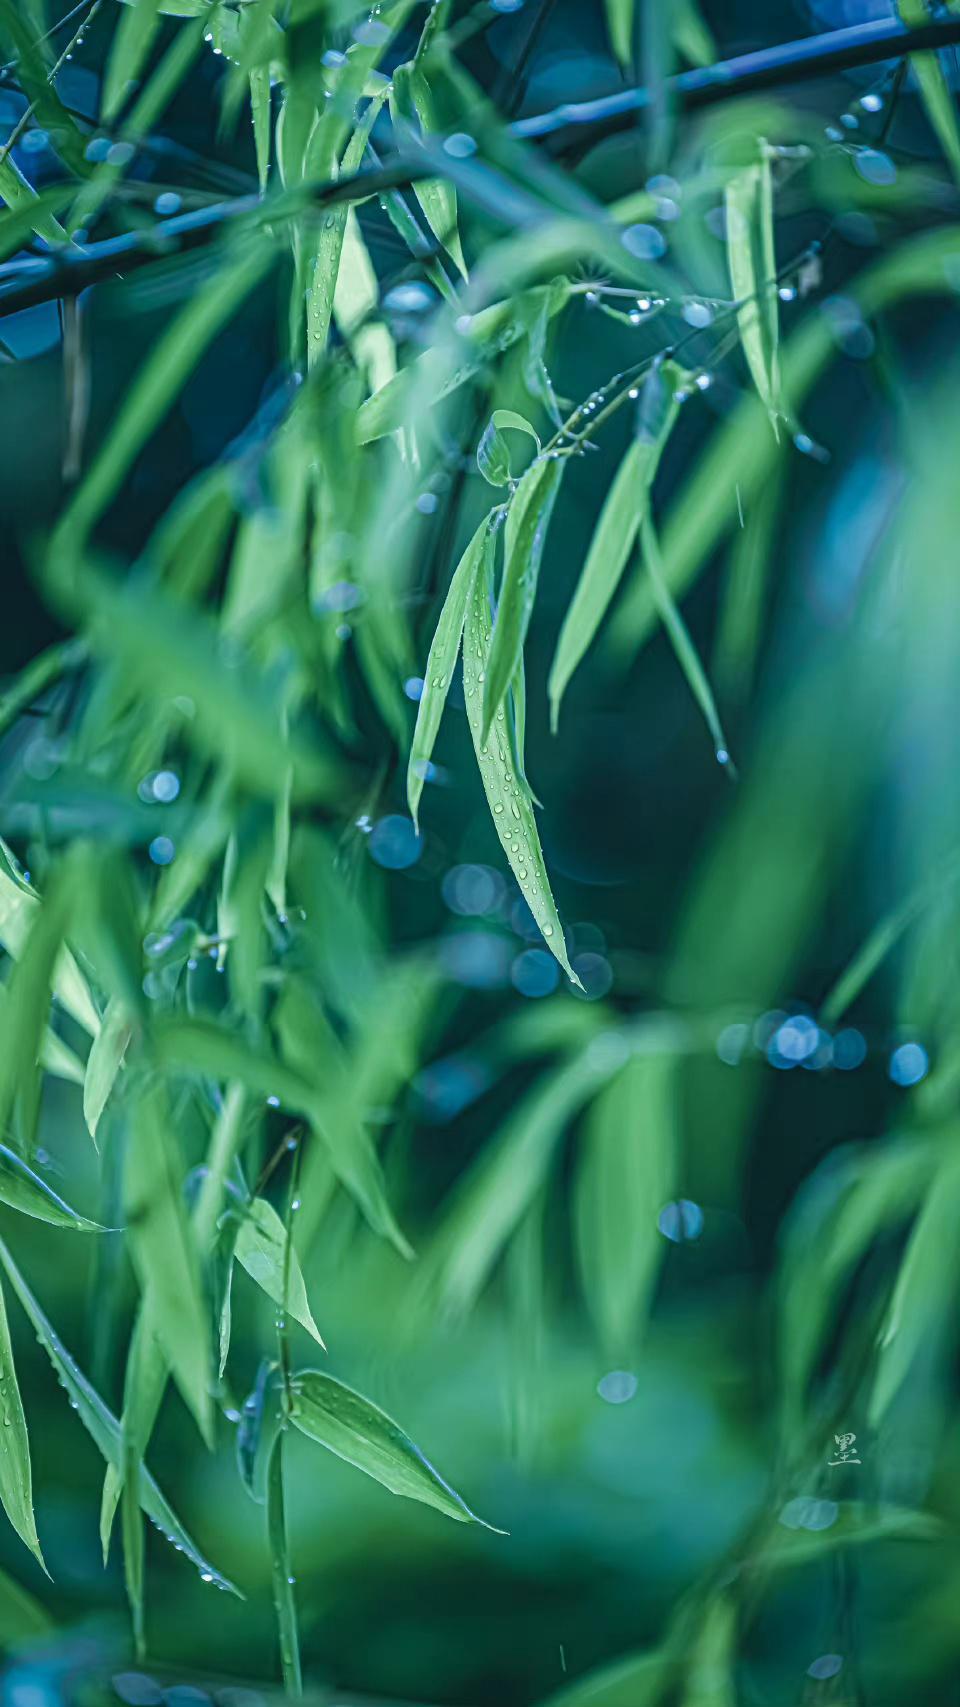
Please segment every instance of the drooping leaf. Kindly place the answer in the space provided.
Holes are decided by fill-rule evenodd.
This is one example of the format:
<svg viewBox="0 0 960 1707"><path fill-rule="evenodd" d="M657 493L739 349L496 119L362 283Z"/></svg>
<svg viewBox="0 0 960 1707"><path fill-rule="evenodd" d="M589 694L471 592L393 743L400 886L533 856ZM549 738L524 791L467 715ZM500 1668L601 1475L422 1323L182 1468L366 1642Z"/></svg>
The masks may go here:
<svg viewBox="0 0 960 1707"><path fill-rule="evenodd" d="M285 1269L287 1262L287 1233L283 1222L269 1201L257 1196L246 1208L237 1233L234 1249L236 1259L251 1277L273 1301L282 1306L324 1347L323 1341L310 1309L301 1267L295 1249L290 1250L285 1293Z"/></svg>
<svg viewBox="0 0 960 1707"><path fill-rule="evenodd" d="M108 125L116 116L125 100L131 85L135 84L152 46L160 21L158 0L132 0L120 15L114 34L103 80L101 100L101 118Z"/></svg>
<svg viewBox="0 0 960 1707"><path fill-rule="evenodd" d="M508 484L513 478L508 444L503 435L506 430L519 431L534 441L538 455L541 449L540 439L530 422L522 415L511 409L500 408L495 410L481 437L477 451L477 464L482 475L491 485L500 486Z"/></svg>
<svg viewBox="0 0 960 1707"><path fill-rule="evenodd" d="M0 1201L25 1214L55 1226L82 1231L106 1231L98 1223L79 1214L60 1198L44 1180L31 1169L21 1157L4 1145L0 1145Z"/></svg>
<svg viewBox="0 0 960 1707"><path fill-rule="evenodd" d="M15 1131L17 1147L31 1154L34 1145L40 1095L40 1060L47 1028L53 981L67 923L68 897L63 881L52 887L42 907L34 911L30 929L10 979L4 1009L8 1022L0 1064L0 1134Z"/></svg>
<svg viewBox="0 0 960 1707"><path fill-rule="evenodd" d="M445 1481L397 1423L372 1402L333 1377L315 1370L298 1371L291 1379L291 1421L302 1432L386 1487L392 1493L428 1504L458 1522L476 1522L487 1528L493 1528L475 1515L453 1488Z"/></svg>
<svg viewBox="0 0 960 1707"><path fill-rule="evenodd" d="M644 564L652 585L656 604L666 631L695 700L699 706L711 737L718 762L726 766L730 764L729 750L710 683L685 623L670 593L663 567L658 539L648 501L641 521L641 545Z"/></svg>
<svg viewBox="0 0 960 1707"><path fill-rule="evenodd" d="M391 113L402 137L404 129L429 135L440 130L427 77L416 61L396 67L392 80ZM444 178L419 180L413 188L432 233L453 259L461 275L467 276L457 223L457 201L455 188Z"/></svg>
<svg viewBox="0 0 960 1707"><path fill-rule="evenodd" d="M482 560L491 518L485 517L472 536L454 572L432 641L426 665L407 771L407 799L412 819L419 834L418 811L427 767L430 761L460 648L468 599Z"/></svg>
<svg viewBox="0 0 960 1707"><path fill-rule="evenodd" d="M33 1509L31 1461L28 1434L14 1363L3 1291L0 1286L0 1501L14 1529L45 1570Z"/></svg>
<svg viewBox="0 0 960 1707"><path fill-rule="evenodd" d="M107 1462L120 1472L122 1462L121 1427L65 1348L32 1293L5 1244L0 1240L0 1260L56 1372L74 1403L81 1421ZM234 1585L208 1562L184 1529L149 1472L141 1466L140 1477L140 1502L144 1512L169 1541L193 1563L203 1580L240 1595Z"/></svg>
<svg viewBox="0 0 960 1707"><path fill-rule="evenodd" d="M533 608L545 540L564 465L559 459L546 458L534 462L520 480L508 510L505 531L504 568L491 644L487 653L482 698L482 735L486 738L493 720L501 707L519 664Z"/></svg>
<svg viewBox="0 0 960 1707"><path fill-rule="evenodd" d="M505 727L506 711L501 704L488 735L482 734L484 675L488 666L491 638L491 620L488 586L488 571L494 548L494 535L488 533L484 562L480 564L467 599L463 643L465 701L472 739L491 814L507 858L548 947L574 983L580 983L570 965L561 926L549 882L533 810L525 783L516 776Z"/></svg>
<svg viewBox="0 0 960 1707"><path fill-rule="evenodd" d="M779 432L779 421L783 411L779 367L779 320L774 241L771 154L768 144L760 139L758 161L737 171L727 183L725 198L728 264L734 296L739 305L737 317L744 354L759 396L767 411L776 436Z"/></svg>
<svg viewBox="0 0 960 1707"><path fill-rule="evenodd" d="M623 70L629 70L634 61L633 43L634 21L634 0L605 0L607 28L613 52Z"/></svg>
<svg viewBox="0 0 960 1707"><path fill-rule="evenodd" d="M593 1103L583 1134L575 1194L578 1259L587 1303L606 1352L620 1358L632 1350L649 1305L663 1246L657 1223L659 1212L672 1195L676 1174L675 1062L668 1056L633 1054Z"/></svg>
<svg viewBox="0 0 960 1707"><path fill-rule="evenodd" d="M913 53L909 61L911 70L916 78L928 118L955 178L960 183L960 130L958 126L953 94L936 51ZM925 0L898 0L898 10L903 23L909 28L921 27L931 21L931 11Z"/></svg>
<svg viewBox="0 0 960 1707"><path fill-rule="evenodd" d="M208 1315L202 1291L197 1253L184 1210L182 1195L183 1170L178 1151L169 1104L158 1088L144 1088L138 1096L125 1158L124 1187L128 1241L150 1319L184 1399L208 1444L212 1438L211 1353Z"/></svg>
<svg viewBox="0 0 960 1707"><path fill-rule="evenodd" d="M917 1357L932 1343L936 1344L952 1309L960 1267L960 1249L954 1235L960 1203L960 1169L955 1158L949 1155L934 1175L907 1244L880 1337L875 1378L868 1408L868 1422L872 1429L879 1426L909 1375Z"/></svg>

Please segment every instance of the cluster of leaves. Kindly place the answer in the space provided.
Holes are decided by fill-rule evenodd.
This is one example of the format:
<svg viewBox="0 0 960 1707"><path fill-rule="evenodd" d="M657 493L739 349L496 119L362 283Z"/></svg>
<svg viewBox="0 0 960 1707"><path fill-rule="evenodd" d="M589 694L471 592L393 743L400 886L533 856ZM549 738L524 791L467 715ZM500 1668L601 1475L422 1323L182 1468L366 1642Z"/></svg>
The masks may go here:
<svg viewBox="0 0 960 1707"><path fill-rule="evenodd" d="M778 483L804 400L835 351L828 321L812 314L780 348L780 293L817 288L816 257L777 255L774 211L788 188L816 212L872 195L796 113L748 106L688 145L680 163L690 217L722 198L727 223L723 277L694 285L700 259L691 239L689 277L638 250L637 233L657 232L658 193L648 188L605 206L522 139L469 76L460 51L485 18L396 0L361 18L350 5L136 0L116 15L95 125L72 114L56 92L61 60L8 0L0 15L31 120L52 138L63 173L39 194L0 150L1 253L18 256L33 234L82 269L123 207L123 178L202 52L221 55L223 122L250 115L260 194L119 233L184 284L182 302L135 378L41 553L44 591L75 637L34 661L0 705L5 728L45 695L52 774L14 764L0 871L0 941L9 960L0 1091L0 1199L13 1210L103 1242L121 1240L138 1290L118 1419L64 1347L4 1243L2 1268L106 1465L100 1524L105 1554L119 1508L134 1634L144 1644L143 1513L213 1582L233 1586L192 1541L144 1463L170 1379L212 1446L219 1412L234 1418L230 1300L237 1265L277 1307L277 1328L236 1431L239 1474L266 1510L284 1679L301 1687L284 1503L283 1442L289 1425L398 1492L464 1522L475 1516L388 1415L330 1374L292 1366L292 1322L321 1344L301 1265L336 1193L405 1258L412 1253L390 1198L371 1113L398 1100L423 1049L439 978L426 956L384 961L373 895L354 883L335 829L371 784L364 730L374 720L379 750L409 752L407 799L415 823L458 658L480 778L503 853L548 948L575 983L526 776L524 650L567 465L621 409L635 422L557 639L548 692L555 729L568 686L635 562L611 638L634 650L662 623L724 767L732 769L715 693L678 604L747 508L749 519L728 575L717 674L733 697L753 669ZM465 1312L502 1265L521 1321L540 1275L543 1205L566 1134L580 1118L572 1216L582 1290L605 1352L622 1356L648 1311L663 1243L635 1208L669 1200L681 1177L676 1085L683 1062L711 1052L718 1014L612 1017L586 1008L546 1048L548 1067L459 1183L421 1262L416 1285L428 1307ZM927 1136L831 1174L829 1213L793 1231L783 1264L784 1443L808 1442L842 1409L835 1385L816 1407L830 1300L883 1230L914 1217L870 1366L870 1423L879 1425L918 1357L918 1326L948 1305L937 1254L949 1243L958 1192L948 1060L931 1084ZM97 531L206 350L273 273L284 276L289 302L282 382L245 437L175 499L134 563L115 563ZM679 1611L661 1651L621 1669L590 1701L659 1701L678 1685L699 1701L736 1650L737 1600L712 1578ZM44 1074L80 1085L88 1135L114 1162L100 1222L77 1212L46 1184L36 1162ZM641 358L575 403L558 395L548 357L560 317L593 312L652 327ZM607 8L615 55L667 86L675 54L702 61L713 51L696 9L611 4ZM417 498L444 496L451 542L466 534L429 646L412 741L403 687L421 653L406 616L422 578ZM852 295L868 318L911 295L946 290L960 254L960 227L944 223L863 270ZM660 521L656 480L676 423L738 346L748 384ZM16 1530L38 1558L27 1427L0 1303L0 1497ZM394 286L415 293L415 335L404 338L371 258L364 221L382 210L404 250ZM929 898L925 889L869 942L830 1004L835 1019ZM955 167L960 149L937 59L915 68L935 129ZM786 1545L768 1523L740 1546L777 1564ZM466 518L472 469L496 494ZM351 601L352 670L339 616L346 588ZM206 234L198 261L178 258L200 221ZM669 112L651 117L654 147L670 136ZM893 213L913 203L910 182L889 193Z"/></svg>

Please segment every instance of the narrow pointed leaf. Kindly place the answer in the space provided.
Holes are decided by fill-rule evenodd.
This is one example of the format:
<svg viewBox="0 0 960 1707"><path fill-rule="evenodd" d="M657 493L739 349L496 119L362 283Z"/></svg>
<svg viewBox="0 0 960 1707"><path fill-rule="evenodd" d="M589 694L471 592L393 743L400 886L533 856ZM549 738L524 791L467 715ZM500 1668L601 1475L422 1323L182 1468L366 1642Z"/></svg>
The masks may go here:
<svg viewBox="0 0 960 1707"><path fill-rule="evenodd" d="M508 511L505 532L504 568L495 624L483 683L482 732L485 737L495 716L501 707L520 660L533 608L545 539L563 469L561 460L546 458L531 465L519 483Z"/></svg>
<svg viewBox="0 0 960 1707"><path fill-rule="evenodd" d="M468 599L482 559L489 528L489 517L485 517L470 540L453 575L431 644L426 666L407 771L407 796L410 813L419 834L418 814L426 767L430 761L459 652Z"/></svg>
<svg viewBox="0 0 960 1707"><path fill-rule="evenodd" d="M490 1529L466 1504L458 1493L445 1481L397 1423L371 1401L329 1375L307 1369L294 1375L291 1382L292 1422L300 1431L377 1481L394 1494L423 1502L459 1522L477 1522Z"/></svg>
<svg viewBox="0 0 960 1707"><path fill-rule="evenodd" d="M286 1515L283 1470L283 1447L284 1435L282 1429L274 1438L267 1471L266 1509L274 1603L276 1613L283 1680L287 1693L297 1697L302 1694L301 1660L293 1575L291 1569Z"/></svg>
<svg viewBox="0 0 960 1707"><path fill-rule="evenodd" d="M34 1515L32 1493L32 1474L27 1426L17 1381L3 1291L0 1286L0 1501L14 1529L45 1570Z"/></svg>
<svg viewBox="0 0 960 1707"><path fill-rule="evenodd" d="M586 1300L606 1352L618 1358L633 1350L649 1304L664 1244L657 1225L658 1212L672 1196L676 1169L677 1115L675 1104L675 1062L669 1056L631 1056L610 1084L604 1087L592 1106L583 1134L574 1196L579 1264Z"/></svg>
<svg viewBox="0 0 960 1707"><path fill-rule="evenodd" d="M711 736L718 762L729 765L729 751L711 686L685 623L669 592L660 554L660 548L648 505L641 524L642 547L644 563L653 588L653 594L662 621L692 693L701 710Z"/></svg>
<svg viewBox="0 0 960 1707"><path fill-rule="evenodd" d="M323 1348L324 1343L311 1312L299 1260L294 1249L290 1250L285 1294L285 1269L287 1234L283 1221L267 1200L258 1196L249 1204L237 1233L234 1249L235 1258L263 1291L298 1321Z"/></svg>
<svg viewBox="0 0 960 1707"><path fill-rule="evenodd" d="M104 1458L119 1472L122 1464L121 1426L65 1348L24 1279L5 1244L0 1239L0 1260L56 1372L74 1403L79 1417ZM190 1560L204 1579L239 1596L239 1591L201 1553L178 1520L150 1473L142 1465L139 1480L141 1506L145 1513L170 1542Z"/></svg>
<svg viewBox="0 0 960 1707"><path fill-rule="evenodd" d="M212 1439L211 1351L208 1315L202 1290L196 1249L184 1210L182 1195L183 1171L166 1099L155 1089L146 1091L138 1099L125 1159L124 1188L128 1241L153 1327L167 1357L175 1380L206 1441Z"/></svg>
<svg viewBox="0 0 960 1707"><path fill-rule="evenodd" d="M574 984L579 982L569 963L561 925L549 882L533 810L524 782L516 776L505 726L506 710L501 706L488 736L482 732L483 666L489 662L491 622L486 570L493 550L493 536L488 537L485 563L476 575L467 603L463 645L465 698L469 725L483 785L504 852L547 945Z"/></svg>
<svg viewBox="0 0 960 1707"><path fill-rule="evenodd" d="M38 1175L32 1170L20 1156L5 1146L0 1145L0 1200L22 1213L56 1226L82 1231L106 1231L100 1224L77 1213Z"/></svg>
<svg viewBox="0 0 960 1707"><path fill-rule="evenodd" d="M727 256L733 294L740 305L737 318L743 351L760 399L766 407L776 435L782 410L779 371L779 319L773 227L773 197L770 149L761 139L759 161L738 171L726 187Z"/></svg>
<svg viewBox="0 0 960 1707"><path fill-rule="evenodd" d="M97 1128L120 1072L132 1032L124 1006L114 997L108 1004L100 1030L93 1042L88 1056L83 1083L83 1104L84 1118L92 1138L96 1139Z"/></svg>

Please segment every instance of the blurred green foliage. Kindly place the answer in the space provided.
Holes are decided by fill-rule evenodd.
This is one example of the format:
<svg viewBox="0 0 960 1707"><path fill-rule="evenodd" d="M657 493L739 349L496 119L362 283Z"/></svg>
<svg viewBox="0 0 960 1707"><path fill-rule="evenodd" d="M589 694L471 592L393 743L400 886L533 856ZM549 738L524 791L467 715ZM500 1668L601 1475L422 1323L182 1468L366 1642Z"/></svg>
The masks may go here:
<svg viewBox="0 0 960 1707"><path fill-rule="evenodd" d="M954 1701L957 1667L958 864L955 340L960 263L953 49L844 67L792 87L785 41L895 12L860 4L395 0L369 11L344 0L87 0L63 18L39 0L0 0L0 494L10 522L0 730L0 1502L0 1687L10 1707L62 1699L255 1707L276 1686L322 1699L573 1707ZM762 97L688 71L751 50L774 72ZM606 127L585 103L637 85L632 123ZM919 31L955 10L916 2L898 14Z"/></svg>

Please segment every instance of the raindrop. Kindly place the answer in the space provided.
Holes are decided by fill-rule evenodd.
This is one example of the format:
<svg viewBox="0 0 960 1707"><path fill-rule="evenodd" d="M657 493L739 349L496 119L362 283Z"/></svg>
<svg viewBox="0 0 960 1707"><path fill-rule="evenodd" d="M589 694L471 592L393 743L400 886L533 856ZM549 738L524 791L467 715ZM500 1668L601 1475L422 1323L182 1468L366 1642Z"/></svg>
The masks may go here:
<svg viewBox="0 0 960 1707"><path fill-rule="evenodd" d="M615 1370L604 1375L597 1384L597 1393L606 1403L617 1405L628 1402L633 1399L638 1389L638 1379L631 1371Z"/></svg>

